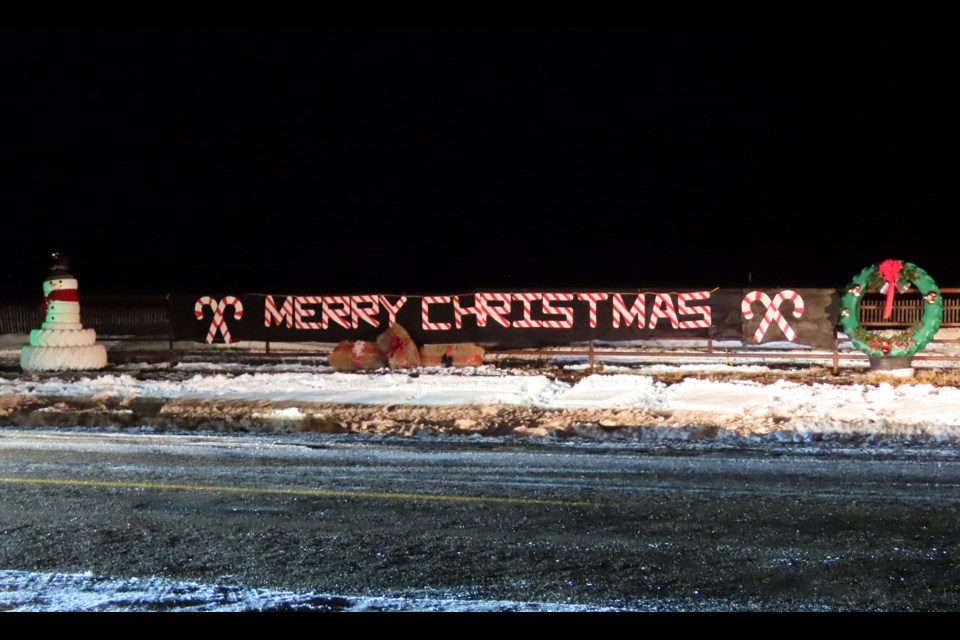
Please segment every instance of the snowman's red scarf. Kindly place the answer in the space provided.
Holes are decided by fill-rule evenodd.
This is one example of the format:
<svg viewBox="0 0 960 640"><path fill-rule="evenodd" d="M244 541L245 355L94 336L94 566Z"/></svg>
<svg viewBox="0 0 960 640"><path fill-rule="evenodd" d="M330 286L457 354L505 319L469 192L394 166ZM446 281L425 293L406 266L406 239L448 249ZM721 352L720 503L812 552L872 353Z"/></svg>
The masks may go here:
<svg viewBox="0 0 960 640"><path fill-rule="evenodd" d="M50 302L52 301L79 302L78 290L74 288L72 289L64 289L52 290L44 299L41 306L41 315L45 315Z"/></svg>

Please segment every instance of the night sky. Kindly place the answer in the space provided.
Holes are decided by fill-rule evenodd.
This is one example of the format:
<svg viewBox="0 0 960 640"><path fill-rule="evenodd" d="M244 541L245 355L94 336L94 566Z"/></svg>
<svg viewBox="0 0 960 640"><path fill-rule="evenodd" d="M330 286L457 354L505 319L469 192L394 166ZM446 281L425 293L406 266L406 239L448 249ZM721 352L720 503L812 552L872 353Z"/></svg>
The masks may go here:
<svg viewBox="0 0 960 640"><path fill-rule="evenodd" d="M3 253L0 296L38 295L52 250L68 253L82 294L236 293L435 293L747 286L843 286L864 267L890 257L915 262L943 286L960 286L960 96L960 32L897 30L6 30L0 31L0 208Z"/></svg>

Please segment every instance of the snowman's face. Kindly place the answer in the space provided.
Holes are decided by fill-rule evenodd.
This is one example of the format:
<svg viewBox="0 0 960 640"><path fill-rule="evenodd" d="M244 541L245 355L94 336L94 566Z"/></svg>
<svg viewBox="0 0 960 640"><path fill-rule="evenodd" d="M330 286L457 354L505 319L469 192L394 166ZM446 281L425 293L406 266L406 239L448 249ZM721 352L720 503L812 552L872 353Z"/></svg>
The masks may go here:
<svg viewBox="0 0 960 640"><path fill-rule="evenodd" d="M42 287L45 296L50 294L51 291L58 290L77 289L77 280L72 278L58 278L56 279L49 279L44 281Z"/></svg>

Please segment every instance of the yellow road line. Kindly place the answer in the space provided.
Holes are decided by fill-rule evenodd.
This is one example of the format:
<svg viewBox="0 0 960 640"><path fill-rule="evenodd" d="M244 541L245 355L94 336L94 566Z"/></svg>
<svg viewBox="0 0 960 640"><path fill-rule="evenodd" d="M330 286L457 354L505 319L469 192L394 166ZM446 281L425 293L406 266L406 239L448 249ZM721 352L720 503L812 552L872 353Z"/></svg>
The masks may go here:
<svg viewBox="0 0 960 640"><path fill-rule="evenodd" d="M0 482L11 484L25 484L109 488L171 490L184 491L290 495L318 497L331 497L439 501L474 503L520 504L575 506L599 506L593 502L496 497L403 493L351 491L340 491L317 489L267 488L227 486L95 481L72 479L18 478L0 478Z"/></svg>

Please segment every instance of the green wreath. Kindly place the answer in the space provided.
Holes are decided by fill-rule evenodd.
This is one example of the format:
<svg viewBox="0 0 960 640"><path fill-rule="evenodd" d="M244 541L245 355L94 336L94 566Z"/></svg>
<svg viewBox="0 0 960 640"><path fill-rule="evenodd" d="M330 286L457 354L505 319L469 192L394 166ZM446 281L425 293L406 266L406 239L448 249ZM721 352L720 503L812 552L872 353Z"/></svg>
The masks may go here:
<svg viewBox="0 0 960 640"><path fill-rule="evenodd" d="M939 329L942 317L943 303L939 289L933 279L923 270L913 264L888 260L879 265L875 264L862 270L851 282L842 299L840 325L855 347L872 357L911 357L931 342ZM922 320L907 329L893 334L870 331L859 325L859 306L864 293L881 289L885 282L902 288L908 282L914 284L923 296L924 306ZM894 282L890 281L891 276L896 278Z"/></svg>

